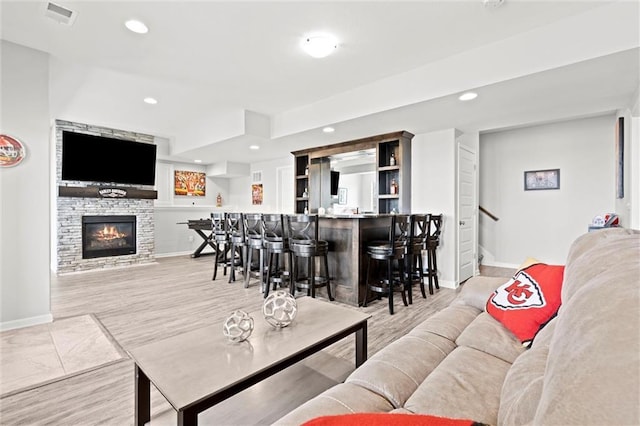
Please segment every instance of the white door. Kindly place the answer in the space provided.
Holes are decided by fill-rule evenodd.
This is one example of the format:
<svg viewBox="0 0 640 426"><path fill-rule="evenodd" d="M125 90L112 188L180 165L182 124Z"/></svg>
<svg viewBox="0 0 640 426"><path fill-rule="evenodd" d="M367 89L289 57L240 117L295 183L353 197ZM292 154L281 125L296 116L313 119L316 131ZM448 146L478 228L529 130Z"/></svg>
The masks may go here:
<svg viewBox="0 0 640 426"><path fill-rule="evenodd" d="M457 156L458 158L458 174L457 178L458 194L458 247L458 282L461 283L474 275L475 265L476 205L476 155L470 148L459 144Z"/></svg>
<svg viewBox="0 0 640 426"><path fill-rule="evenodd" d="M294 182L293 167L291 166L277 168L277 208L278 213L282 213L289 214L294 213Z"/></svg>

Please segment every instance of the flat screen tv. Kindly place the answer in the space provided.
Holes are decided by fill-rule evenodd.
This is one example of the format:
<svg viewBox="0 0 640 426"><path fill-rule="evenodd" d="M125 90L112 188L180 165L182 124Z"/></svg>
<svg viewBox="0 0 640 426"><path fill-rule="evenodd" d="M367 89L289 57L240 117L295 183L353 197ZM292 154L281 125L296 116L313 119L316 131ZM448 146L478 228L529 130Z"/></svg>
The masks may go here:
<svg viewBox="0 0 640 426"><path fill-rule="evenodd" d="M336 171L331 171L331 194L332 196L336 196L338 195L338 191L339 181L340 172Z"/></svg>
<svg viewBox="0 0 640 426"><path fill-rule="evenodd" d="M155 185L156 153L156 145L152 144L66 131L62 133L62 180L107 183L150 185Z"/></svg>

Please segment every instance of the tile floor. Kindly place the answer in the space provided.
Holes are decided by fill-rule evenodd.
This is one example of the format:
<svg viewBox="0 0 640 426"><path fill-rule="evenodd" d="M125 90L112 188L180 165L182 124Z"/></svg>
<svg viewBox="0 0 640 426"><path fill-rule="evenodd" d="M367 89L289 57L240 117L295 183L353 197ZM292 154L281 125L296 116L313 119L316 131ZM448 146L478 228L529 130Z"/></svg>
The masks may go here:
<svg viewBox="0 0 640 426"><path fill-rule="evenodd" d="M9 394L83 372L126 357L125 352L114 344L93 315L83 315L56 320L52 323L0 332L0 395L5 396Z"/></svg>

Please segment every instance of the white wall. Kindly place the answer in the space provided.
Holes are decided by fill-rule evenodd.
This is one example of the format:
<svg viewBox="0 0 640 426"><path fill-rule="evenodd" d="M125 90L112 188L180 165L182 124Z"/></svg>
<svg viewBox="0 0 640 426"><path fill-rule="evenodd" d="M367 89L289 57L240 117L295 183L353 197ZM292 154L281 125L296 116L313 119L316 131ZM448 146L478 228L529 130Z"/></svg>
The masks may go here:
<svg viewBox="0 0 640 426"><path fill-rule="evenodd" d="M480 135L480 204L501 218L495 223L481 214L479 244L489 254L482 263L500 266L516 266L530 256L546 262L564 264L570 244L579 236L586 232L594 216L615 211L614 142L614 114L599 117L568 121ZM523 171L560 168L560 190L524 191Z"/></svg>
<svg viewBox="0 0 640 426"><path fill-rule="evenodd" d="M14 328L51 321L50 304L50 218L51 152L49 106L49 59L47 54L1 40L1 131L22 141L27 151L25 160L17 166L0 169L0 330Z"/></svg>
<svg viewBox="0 0 640 426"><path fill-rule="evenodd" d="M252 163L250 169L252 174L257 171L262 172L263 197L263 201L262 205L252 205L251 188L252 181L251 176L233 178L229 179L229 199L231 204L235 206L238 211L249 212L258 212L267 213L271 212L286 213L293 213L293 210L289 211L279 212L277 201L278 201L277 169L283 167L293 167L293 155L263 162ZM283 196L289 196L293 200L294 193L292 188L289 194L284 193Z"/></svg>
<svg viewBox="0 0 640 426"><path fill-rule="evenodd" d="M443 223L441 243L437 253L440 284L445 287L455 288L457 286L456 253L457 226L455 226L456 192L456 129L447 129L440 131L415 135L412 141L412 170L411 177L412 195L411 199L412 213L422 213L443 214Z"/></svg>

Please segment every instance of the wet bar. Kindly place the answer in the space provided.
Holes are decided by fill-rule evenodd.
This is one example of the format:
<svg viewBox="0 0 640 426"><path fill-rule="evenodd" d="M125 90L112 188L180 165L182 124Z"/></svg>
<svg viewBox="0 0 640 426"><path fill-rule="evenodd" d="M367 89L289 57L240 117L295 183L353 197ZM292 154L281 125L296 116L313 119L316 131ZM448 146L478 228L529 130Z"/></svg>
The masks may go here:
<svg viewBox="0 0 640 426"><path fill-rule="evenodd" d="M384 214L378 215L374 214L360 215L321 215L319 219L319 238L329 242L329 270L336 300L345 303L355 306L362 305L366 292L366 247L368 242L375 240L383 240L388 238L389 224L388 215Z"/></svg>

